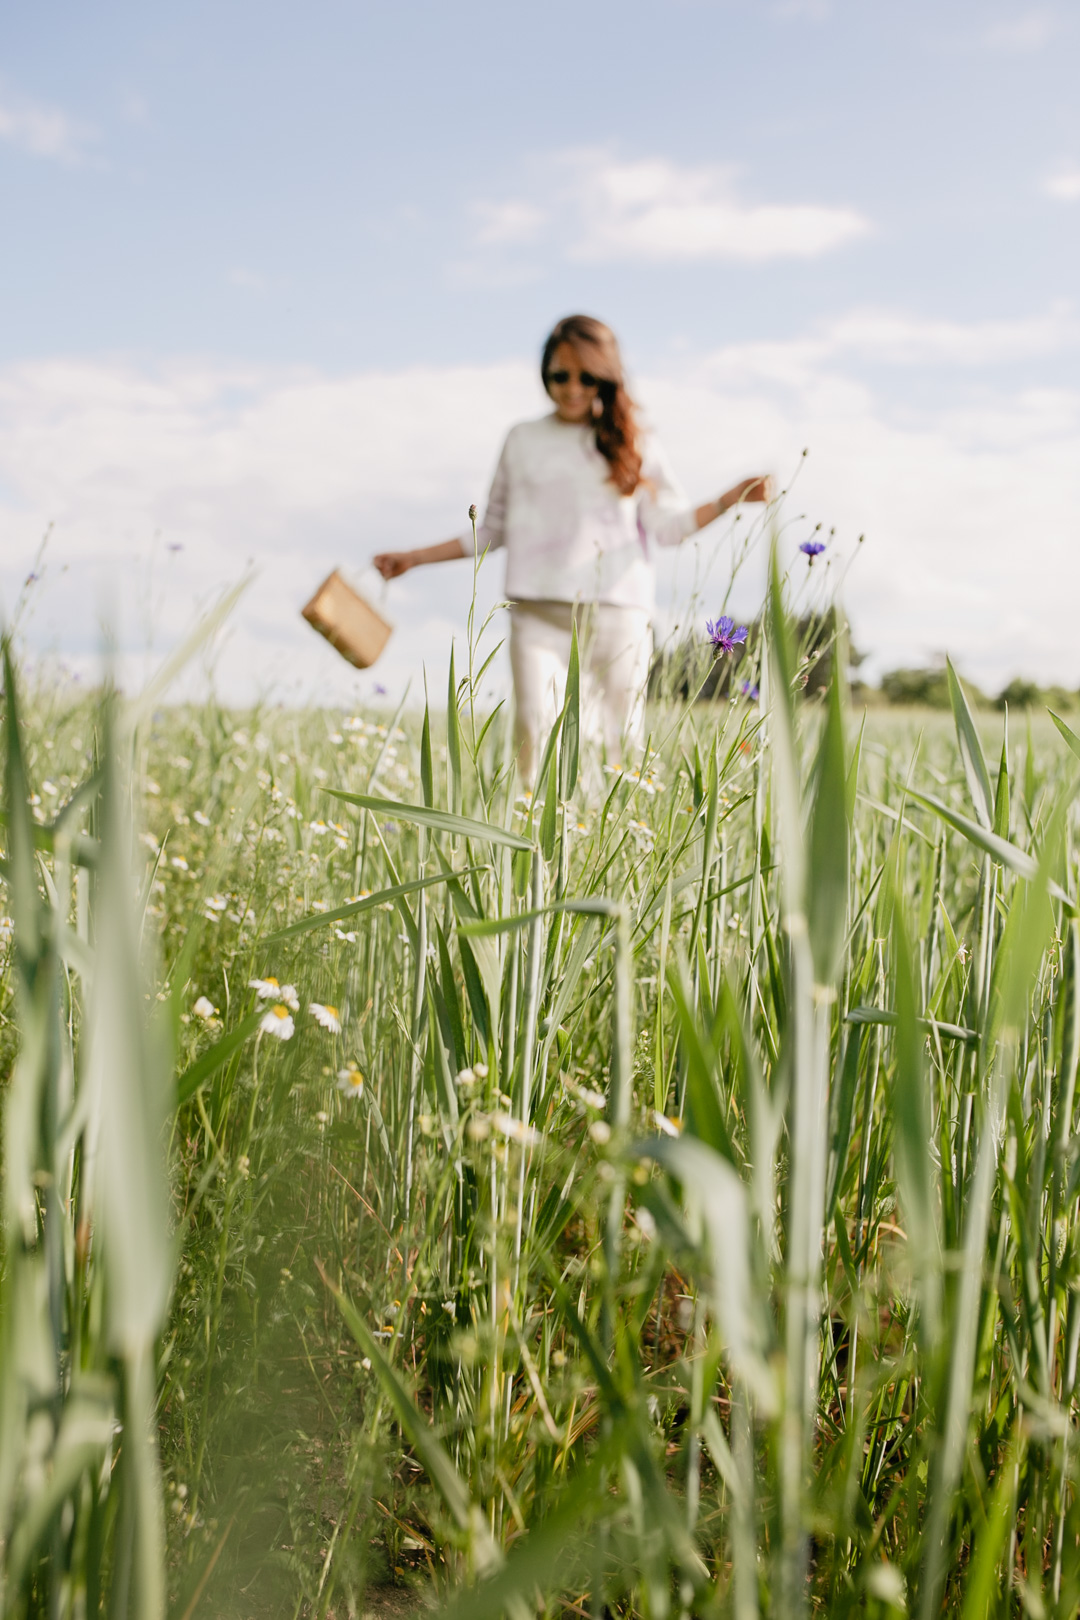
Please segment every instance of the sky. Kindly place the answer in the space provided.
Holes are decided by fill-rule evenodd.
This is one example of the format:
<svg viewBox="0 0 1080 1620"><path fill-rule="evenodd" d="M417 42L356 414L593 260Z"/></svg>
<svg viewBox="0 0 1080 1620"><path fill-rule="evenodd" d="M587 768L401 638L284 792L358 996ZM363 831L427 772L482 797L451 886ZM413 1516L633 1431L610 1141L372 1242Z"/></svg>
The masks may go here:
<svg viewBox="0 0 1080 1620"><path fill-rule="evenodd" d="M635 396L695 503L750 473L772 469L788 492L777 519L785 560L819 523L829 545L810 582L820 596L837 582L869 675L951 656L989 692L1016 674L1080 687L1080 304L1080 7L1073 3L823 0L552 0L547 3L188 0L185 5L41 0L0 14L0 602L30 651L91 679L109 623L124 678L135 684L225 586L256 570L215 658L214 681L229 700L361 702L381 686L442 691L451 639L462 648L473 581L467 562L418 571L377 591L363 570L372 553L451 537L483 497L507 427L548 407L536 376L537 353L552 322L575 309L602 316L620 335ZM351 670L299 619L299 608L333 566L352 574L397 625L383 660L364 675ZM658 566L658 638L717 611L742 531L726 519ZM730 587L740 617L760 610L764 537ZM482 618L501 598L500 563L491 558L477 582Z"/></svg>

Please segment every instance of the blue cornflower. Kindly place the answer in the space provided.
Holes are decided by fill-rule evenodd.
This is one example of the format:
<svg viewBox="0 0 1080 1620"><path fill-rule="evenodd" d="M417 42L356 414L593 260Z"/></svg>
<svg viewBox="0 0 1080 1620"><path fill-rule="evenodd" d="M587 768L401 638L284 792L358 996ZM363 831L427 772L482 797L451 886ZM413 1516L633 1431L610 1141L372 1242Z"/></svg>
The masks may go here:
<svg viewBox="0 0 1080 1620"><path fill-rule="evenodd" d="M715 621L706 621L706 635L718 652L731 652L737 644L744 643L749 632L745 626L736 628L733 619L726 615L722 615Z"/></svg>
<svg viewBox="0 0 1080 1620"><path fill-rule="evenodd" d="M799 547L799 550L808 557L810 565L812 565L814 558L822 553L826 548L824 542L813 540L803 542Z"/></svg>
<svg viewBox="0 0 1080 1620"><path fill-rule="evenodd" d="M753 702L757 701L759 697L759 686L750 682L743 682L741 686L741 691L743 695L748 701Z"/></svg>

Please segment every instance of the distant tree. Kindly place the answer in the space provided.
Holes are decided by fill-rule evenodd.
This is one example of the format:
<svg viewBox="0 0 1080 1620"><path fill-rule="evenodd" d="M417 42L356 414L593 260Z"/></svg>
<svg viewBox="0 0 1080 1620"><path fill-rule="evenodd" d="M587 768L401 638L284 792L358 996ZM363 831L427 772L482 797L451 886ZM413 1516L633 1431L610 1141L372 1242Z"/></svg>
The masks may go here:
<svg viewBox="0 0 1080 1620"><path fill-rule="evenodd" d="M995 707L1001 710L1008 709L1027 709L1040 705L1044 700L1044 694L1037 684L1018 676L1013 678L1000 693L995 700Z"/></svg>
<svg viewBox="0 0 1080 1620"><path fill-rule="evenodd" d="M1078 693L1055 684L1044 688L1020 676L1013 678L999 694L995 700L995 707L1000 710L1013 709L1048 708L1056 712L1069 711L1077 707Z"/></svg>
<svg viewBox="0 0 1080 1620"><path fill-rule="evenodd" d="M889 704L921 706L945 709L950 707L947 671L943 668L931 668L899 669L886 673L881 679L881 690ZM962 684L970 702L976 705L985 705L988 699L972 682L964 680Z"/></svg>

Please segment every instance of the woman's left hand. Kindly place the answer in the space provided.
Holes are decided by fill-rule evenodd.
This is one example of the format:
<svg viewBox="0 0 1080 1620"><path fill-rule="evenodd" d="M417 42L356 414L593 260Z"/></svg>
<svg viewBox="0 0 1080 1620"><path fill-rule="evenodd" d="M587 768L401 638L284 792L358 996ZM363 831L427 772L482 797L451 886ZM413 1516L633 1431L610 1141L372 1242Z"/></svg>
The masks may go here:
<svg viewBox="0 0 1080 1620"><path fill-rule="evenodd" d="M770 474L755 476L745 479L728 491L723 498L726 505L734 505L743 502L770 503L774 498L774 481Z"/></svg>

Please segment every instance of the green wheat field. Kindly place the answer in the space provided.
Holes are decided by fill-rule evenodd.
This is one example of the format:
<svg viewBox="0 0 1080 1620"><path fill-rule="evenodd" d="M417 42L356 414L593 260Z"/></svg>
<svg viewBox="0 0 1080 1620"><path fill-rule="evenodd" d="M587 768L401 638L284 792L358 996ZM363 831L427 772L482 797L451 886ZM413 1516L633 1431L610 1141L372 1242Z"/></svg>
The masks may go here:
<svg viewBox="0 0 1080 1620"><path fill-rule="evenodd" d="M1079 741L1048 716L975 718L951 676L952 714L847 711L842 679L812 700L776 572L751 674L759 701L656 702L647 757L632 771L605 765L585 742L575 671L531 798L514 772L506 713L474 702L498 627L460 644L444 713L230 712L217 703L164 707L183 649L137 701L34 684L9 651L4 672L0 1020L4 1158L0 1375L0 1612L45 1620L270 1620L436 1612L469 1620L533 1616L1074 1616L1080 1603L1077 1388L1080 1323L1080 1142L1074 1130L1080 1033Z"/></svg>

